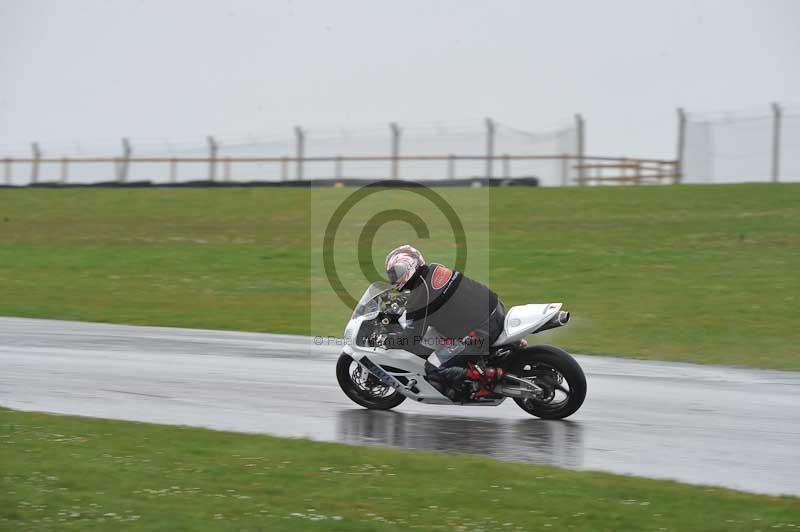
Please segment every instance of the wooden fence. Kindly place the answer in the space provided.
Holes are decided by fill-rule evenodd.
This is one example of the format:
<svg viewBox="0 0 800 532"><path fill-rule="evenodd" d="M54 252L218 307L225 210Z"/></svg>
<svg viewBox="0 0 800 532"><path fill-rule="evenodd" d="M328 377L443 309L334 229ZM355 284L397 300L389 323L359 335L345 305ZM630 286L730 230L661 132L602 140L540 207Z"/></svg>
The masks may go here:
<svg viewBox="0 0 800 532"><path fill-rule="evenodd" d="M445 163L445 179L455 179L458 161L486 161L486 175L470 177L514 178L513 165L515 161L550 161L560 164L561 186L613 184L627 185L680 183L681 179L680 164L675 160L569 155L516 155L512 154L484 155L428 155L285 157L212 156L200 157L139 156L103 157L82 156L64 157L44 157L39 150L34 150L31 157L2 158L3 174L6 184L12 184L15 165L29 165L29 183L33 185L41 184L41 168L43 164L59 165L59 183L69 183L70 166L77 164L108 165L110 172L108 181L127 183L131 166L138 164L164 164L170 184L178 181L180 164L207 164L207 181L231 182L232 166L239 164L266 163L275 165L275 171L258 176L259 180L280 181L303 180L305 163L331 163L330 174L324 178L347 179L346 164L352 162L386 162L389 175L396 179L403 161L439 161ZM496 164L501 165L499 174L495 173Z"/></svg>

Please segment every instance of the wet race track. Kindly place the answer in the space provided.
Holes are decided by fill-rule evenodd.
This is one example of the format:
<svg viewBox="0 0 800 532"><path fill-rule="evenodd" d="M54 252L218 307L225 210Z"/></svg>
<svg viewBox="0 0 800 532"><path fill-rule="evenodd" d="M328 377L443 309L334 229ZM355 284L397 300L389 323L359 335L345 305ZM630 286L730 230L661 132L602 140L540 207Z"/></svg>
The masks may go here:
<svg viewBox="0 0 800 532"><path fill-rule="evenodd" d="M333 369L340 349L335 346L315 346L309 337L110 325L0 317L0 405L16 409L186 425L342 442L418 449L474 453L502 459L578 469L599 470L731 487L754 492L800 495L800 373L637 361L600 357L577 357L588 376L588 398L580 411L566 421L543 421L529 416L510 400L498 407L431 406L405 402L392 412L367 411L350 402L337 386Z"/></svg>

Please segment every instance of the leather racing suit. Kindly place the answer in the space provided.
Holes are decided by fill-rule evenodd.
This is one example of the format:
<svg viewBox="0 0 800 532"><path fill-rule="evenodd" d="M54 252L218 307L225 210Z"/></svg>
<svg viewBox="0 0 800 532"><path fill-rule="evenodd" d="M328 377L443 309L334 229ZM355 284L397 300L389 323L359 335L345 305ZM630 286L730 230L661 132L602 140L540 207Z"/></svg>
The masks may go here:
<svg viewBox="0 0 800 532"><path fill-rule="evenodd" d="M497 295L486 286L440 264L434 263L421 267L403 288L410 291L406 303L406 329L388 339L387 348L401 348L421 356L428 356L426 367L429 378L452 383L462 379L466 372L466 363L469 358L489 354L491 346L501 333L504 325L505 309ZM431 326L439 335L432 335Z"/></svg>

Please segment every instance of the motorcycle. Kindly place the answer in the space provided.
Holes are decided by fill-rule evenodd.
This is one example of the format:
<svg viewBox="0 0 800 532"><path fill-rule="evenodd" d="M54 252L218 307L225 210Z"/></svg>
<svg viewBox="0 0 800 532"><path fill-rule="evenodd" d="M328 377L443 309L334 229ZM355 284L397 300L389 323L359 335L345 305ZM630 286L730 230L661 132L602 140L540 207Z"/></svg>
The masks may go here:
<svg viewBox="0 0 800 532"><path fill-rule="evenodd" d="M523 340L527 335L567 325L571 314L562 309L562 303L530 304L512 307L506 314L503 331L485 355L481 355L468 364L482 375L486 368L501 368L496 380L480 383L469 379L460 384L464 390L475 392L483 385L486 393L448 394L441 384L428 379L425 368L426 358L403 349L387 348L385 340L392 333L405 327L405 305L407 293L399 292L386 282L375 282L369 286L357 304L345 329L345 346L336 366L337 380L343 392L354 402L368 409L389 410L399 405L408 398L421 403L434 404L497 406L510 397L527 413L543 419L563 419L575 413L583 404L586 393L586 378L577 361L564 350L550 345L527 346ZM460 344L443 337L432 327L428 327L422 340L423 345L449 345L448 349L459 349Z"/></svg>

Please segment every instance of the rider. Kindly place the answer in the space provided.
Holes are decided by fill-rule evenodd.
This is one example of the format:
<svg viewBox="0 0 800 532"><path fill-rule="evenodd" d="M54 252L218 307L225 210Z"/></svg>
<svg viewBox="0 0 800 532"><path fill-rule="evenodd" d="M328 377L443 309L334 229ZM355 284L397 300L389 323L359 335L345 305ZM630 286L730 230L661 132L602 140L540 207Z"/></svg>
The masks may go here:
<svg viewBox="0 0 800 532"><path fill-rule="evenodd" d="M452 400L461 394L460 384L465 382L465 378L478 382L480 388L475 397L491 395L487 385L502 375L502 369L487 368L471 363L482 355L488 355L490 347L504 329L505 309L498 296L487 287L443 265L434 263L427 265L420 251L409 245L403 245L392 250L386 257L385 268L389 280L397 290L410 290L406 303L406 323L404 331L387 336L384 345L389 348L402 348L418 355L428 356L425 366L428 378L432 383L442 385ZM432 342L431 326L437 334Z"/></svg>

